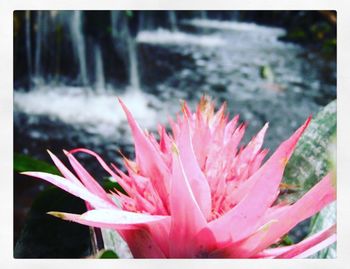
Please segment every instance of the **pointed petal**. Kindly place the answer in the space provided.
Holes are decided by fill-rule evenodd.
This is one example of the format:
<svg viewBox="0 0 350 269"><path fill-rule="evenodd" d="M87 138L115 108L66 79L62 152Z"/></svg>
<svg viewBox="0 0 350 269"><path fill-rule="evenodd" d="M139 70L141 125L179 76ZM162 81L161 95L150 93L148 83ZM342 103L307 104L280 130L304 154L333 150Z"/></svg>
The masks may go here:
<svg viewBox="0 0 350 269"><path fill-rule="evenodd" d="M236 129L236 125L237 125L239 119L239 115L236 115L232 120L228 122L229 123L225 126L224 135L224 144L225 144L229 141L233 134Z"/></svg>
<svg viewBox="0 0 350 269"><path fill-rule="evenodd" d="M312 216L318 212L327 205L335 200L336 196L336 192L334 187L332 183L331 175L329 174L319 182L300 199L286 210L277 218L278 222L259 245L258 249L259 251L264 249L275 242L275 241L286 233L300 222Z"/></svg>
<svg viewBox="0 0 350 269"><path fill-rule="evenodd" d="M238 157L238 161L236 165L240 166L244 165L248 170L250 162L255 158L256 154L257 155L263 144L264 137L268 127L268 123L266 123L262 129L259 132L248 144L240 153Z"/></svg>
<svg viewBox="0 0 350 269"><path fill-rule="evenodd" d="M257 225L259 220L274 201L278 193L278 188L283 176L284 168L293 151L296 144L306 127L308 126L310 119L308 119L289 139L282 143L276 151L270 158L246 183L246 188L242 190L245 194L238 204L221 217L211 222L209 225L213 230L218 241L226 241L231 238L235 241L239 241L253 232ZM236 195L240 195L238 191Z"/></svg>
<svg viewBox="0 0 350 269"><path fill-rule="evenodd" d="M110 200L105 191L87 171L77 160L72 154L66 151L64 151L64 152L68 158L73 168L87 189L92 193L107 201L111 201Z"/></svg>
<svg viewBox="0 0 350 269"><path fill-rule="evenodd" d="M117 172L121 174L121 176L117 175L104 161L98 154L90 150L83 148L76 148L78 149L71 150L70 153L83 152L90 155L94 156L105 170L109 173L116 182L130 195L132 194L130 187L126 182L125 179L126 175L123 173L116 167L112 164L112 166ZM127 164L129 163L126 160Z"/></svg>
<svg viewBox="0 0 350 269"><path fill-rule="evenodd" d="M210 255L211 252L215 251L216 248L217 250L217 243L215 237L213 233L208 227L204 227L203 229L199 231L193 240L194 244L194 249L196 249L196 251L194 254L193 258L211 258Z"/></svg>
<svg viewBox="0 0 350 269"><path fill-rule="evenodd" d="M266 249L260 252L252 258L304 258L314 254L330 245L335 242L336 238L336 225L332 225L332 226L318 233L313 235L294 245L281 247L273 248Z"/></svg>
<svg viewBox="0 0 350 269"><path fill-rule="evenodd" d="M252 250L254 250L264 238L270 229L272 225L275 221L271 221L261 227L249 237L240 241L235 241L227 242L224 244L219 245L217 249L210 253L210 258L248 258L252 257Z"/></svg>
<svg viewBox="0 0 350 269"><path fill-rule="evenodd" d="M156 189L164 204L165 207L168 196L169 184L168 180L169 176L168 166L167 168L160 154L152 144L146 137L140 128L123 102L119 98L119 101L126 115L134 138L136 158L138 164L143 175L150 178L155 189Z"/></svg>
<svg viewBox="0 0 350 269"><path fill-rule="evenodd" d="M319 233L313 235L297 244L293 245L289 250L275 257L277 258L304 258L314 254L321 250L325 248L336 241L336 225L334 225L329 228L319 232Z"/></svg>
<svg viewBox="0 0 350 269"><path fill-rule="evenodd" d="M283 235L287 233L300 222L314 215L327 205L335 200L336 195L334 186L332 184L331 176L327 175L300 199L294 205L277 208L274 212L270 212L269 219L266 219L267 222L263 225L253 234L238 242L235 242L225 250L226 253L230 253L231 257L251 257L256 255L280 239Z"/></svg>
<svg viewBox="0 0 350 269"><path fill-rule="evenodd" d="M47 173L41 172L24 172L26 173L21 173L23 174L35 177L40 178L51 183L64 190L90 203L93 207L98 208L117 208L114 204L109 201L107 201L88 191L85 187L77 185L66 179L65 178Z"/></svg>
<svg viewBox="0 0 350 269"><path fill-rule="evenodd" d="M198 162L194 153L193 146L191 142L190 131L188 123L184 122L181 133L177 140L181 162L183 164L183 168L197 203L199 206L205 218L208 219L211 212L211 194L209 185L207 180L200 168Z"/></svg>
<svg viewBox="0 0 350 269"><path fill-rule="evenodd" d="M118 209L97 209L88 211L81 215L61 212L48 212L48 214L67 220L90 226L102 228L121 229L132 229L137 227L137 225L155 222L166 220L170 216L164 216L143 214L139 213L130 212Z"/></svg>
<svg viewBox="0 0 350 269"><path fill-rule="evenodd" d="M66 166L52 153L48 150L47 150L51 158L56 166L65 178L75 183L75 184L83 186L83 185L70 170L68 170Z"/></svg>
<svg viewBox="0 0 350 269"><path fill-rule="evenodd" d="M166 257L170 257L169 254L169 238L170 228L171 218L169 218L162 221L155 223L155 222L147 224L146 223L147 229L151 235L154 241L159 247Z"/></svg>
<svg viewBox="0 0 350 269"><path fill-rule="evenodd" d="M79 152L83 152L92 156L96 158L103 168L114 178L119 178L104 161L98 154L90 150L83 148L77 148L75 149L70 151L71 155L72 154Z"/></svg>
<svg viewBox="0 0 350 269"><path fill-rule="evenodd" d="M171 225L169 239L170 243L170 256L176 258L193 257L197 251L194 247L193 239L198 232L206 226L206 221L197 203L184 170L183 165L178 155L178 149L173 149L177 152L173 154L173 164L172 171L170 200L171 218Z"/></svg>
<svg viewBox="0 0 350 269"><path fill-rule="evenodd" d="M125 230L121 231L124 239L127 243L134 258L148 258L146 259L155 258L168 258L165 254L161 249L152 236L152 234L145 229L134 229L132 230Z"/></svg>

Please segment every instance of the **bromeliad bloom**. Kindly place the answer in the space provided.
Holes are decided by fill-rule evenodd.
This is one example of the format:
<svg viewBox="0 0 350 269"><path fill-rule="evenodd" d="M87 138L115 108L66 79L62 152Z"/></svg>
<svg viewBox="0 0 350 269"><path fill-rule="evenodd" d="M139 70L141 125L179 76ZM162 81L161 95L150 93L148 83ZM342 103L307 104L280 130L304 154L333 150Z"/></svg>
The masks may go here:
<svg viewBox="0 0 350 269"><path fill-rule="evenodd" d="M90 210L81 215L58 212L48 212L53 215L61 218L90 226L115 229L127 243L135 258L283 258L306 257L329 245L335 241L335 225L308 238L294 245L283 247L270 247L300 222L312 216L335 199L335 190L330 174L326 176L294 204L276 203L285 166L289 159L300 137L309 124L310 118L288 139L282 143L265 163L262 162L268 151L262 148L264 136L268 127L267 123L260 131L246 146L239 149L239 144L245 132L245 124L238 125L238 115L230 121L225 112L225 104L215 113L213 103L206 98L202 98L194 114L184 102L182 106L183 115L178 115L176 120L170 120L171 134L167 133L164 126L159 126L159 141L151 134L141 130L124 104L120 102L126 114L134 138L136 159L133 161L123 157L127 173L123 172L113 164L109 166L95 153L86 149L76 149L70 152L65 152L76 174L69 171L56 156L49 152L63 177L39 172L29 172L25 174L43 179L85 200ZM84 152L95 156L104 169L121 185L128 195L117 191L107 193L82 166L73 155L76 152Z"/></svg>

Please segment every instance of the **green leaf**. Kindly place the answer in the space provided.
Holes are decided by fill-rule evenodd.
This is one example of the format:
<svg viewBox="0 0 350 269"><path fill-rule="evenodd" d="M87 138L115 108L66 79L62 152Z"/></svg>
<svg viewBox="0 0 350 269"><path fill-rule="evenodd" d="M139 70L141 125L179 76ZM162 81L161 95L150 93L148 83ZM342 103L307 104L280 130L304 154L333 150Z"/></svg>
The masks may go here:
<svg viewBox="0 0 350 269"><path fill-rule="evenodd" d="M260 67L260 74L261 78L262 78L269 81L269 82L273 82L274 80L274 75L272 70L270 66L266 65Z"/></svg>
<svg viewBox="0 0 350 269"><path fill-rule="evenodd" d="M279 197L282 200L287 200L292 203L298 199L327 174L331 169L336 176L335 154L336 118L336 99L321 110L312 121L309 127L301 138L295 150L293 155L286 168L284 176L284 183L300 187L296 192ZM316 233L329 227L336 222L336 201L325 208L311 219L310 231L309 235ZM335 243L329 247L318 252L309 258L336 258L336 245Z"/></svg>
<svg viewBox="0 0 350 269"><path fill-rule="evenodd" d="M314 234L320 231L328 228L333 224L336 222L336 202L333 202L312 218L310 229L311 230L310 235ZM325 249L324 249L313 255L309 258L316 258L320 259L331 258L336 258L336 243L333 243L332 245Z"/></svg>
<svg viewBox="0 0 350 269"><path fill-rule="evenodd" d="M103 187L105 191L108 191L116 189L122 193L126 195L127 195L126 191L116 182L115 183L114 179L108 178L107 180L102 183L102 187Z"/></svg>
<svg viewBox="0 0 350 269"><path fill-rule="evenodd" d="M97 258L102 259L117 259L119 258L117 254L112 250L103 250L99 253Z"/></svg>
<svg viewBox="0 0 350 269"><path fill-rule="evenodd" d="M55 166L48 163L44 161L38 160L27 155L16 153L14 153L14 171L18 172L35 171L45 172L53 174L60 175L59 171L58 170Z"/></svg>
<svg viewBox="0 0 350 269"><path fill-rule="evenodd" d="M332 167L330 160L329 149L331 143L336 135L336 100L334 100L321 110L311 122L309 126L300 140L285 170L284 177L284 182L288 185L295 185L299 187L297 192L288 195L288 198L294 201L299 198L320 180L329 172Z"/></svg>
<svg viewBox="0 0 350 269"><path fill-rule="evenodd" d="M50 187L39 193L34 200L30 210L27 215L26 220L14 249L14 258L82 258L90 253L90 232L88 227L80 224L59 219L47 214L50 211L57 211L68 212L77 214L81 214L86 211L85 204L83 200L55 187Z"/></svg>
<svg viewBox="0 0 350 269"><path fill-rule="evenodd" d="M116 253L118 253L119 257L124 258L131 258L133 257L126 243L118 233L113 229L109 229L103 228L101 229L103 244L105 249L113 250Z"/></svg>

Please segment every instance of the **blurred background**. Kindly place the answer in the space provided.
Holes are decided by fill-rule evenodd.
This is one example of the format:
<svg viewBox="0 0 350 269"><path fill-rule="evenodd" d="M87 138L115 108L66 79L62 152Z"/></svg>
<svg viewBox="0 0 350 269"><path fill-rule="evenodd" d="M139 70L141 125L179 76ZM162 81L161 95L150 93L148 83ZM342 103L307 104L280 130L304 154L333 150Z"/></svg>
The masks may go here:
<svg viewBox="0 0 350 269"><path fill-rule="evenodd" d="M107 162L113 162L121 166L119 150L129 157L133 157L133 148L129 129L116 97L120 97L127 105L142 127L155 132L158 123L166 124L168 116L174 116L180 109L180 100L186 100L193 109L203 94L212 96L218 105L227 100L230 115L240 114L240 120L248 122L245 143L267 122L271 122L264 146L273 151L280 142L288 137L311 114L315 114L336 98L336 13L332 11L14 11L14 131L15 172L14 177L14 243L16 257L85 257L92 253L91 243L82 240L89 231L77 231L80 227L65 223L71 233L70 241L80 242L78 247L70 242L59 249L52 247L62 238L58 231L55 237L48 239L38 234L43 226L29 223L41 217L47 208L37 211L29 210L38 194L49 185L16 173L31 167L35 170L35 164L43 166L50 161L46 149L50 150L64 160L62 149L69 150L78 147L86 147L102 155ZM83 155L79 158L99 180L106 176L94 159ZM76 200L77 208L67 210L80 212L85 209ZM51 249L38 246L43 242L52 245ZM58 210L59 199L52 209Z"/></svg>

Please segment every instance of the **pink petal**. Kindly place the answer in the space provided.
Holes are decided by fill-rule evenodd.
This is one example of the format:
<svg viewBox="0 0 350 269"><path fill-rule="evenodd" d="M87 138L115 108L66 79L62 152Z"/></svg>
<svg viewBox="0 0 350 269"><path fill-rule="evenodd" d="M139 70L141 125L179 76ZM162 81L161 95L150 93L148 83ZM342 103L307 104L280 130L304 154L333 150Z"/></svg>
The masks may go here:
<svg viewBox="0 0 350 269"><path fill-rule="evenodd" d="M70 153L75 154L73 153L79 152L83 152L90 155L94 156L105 170L114 178L120 179L119 178L110 168L98 154L90 150L83 148L77 148L75 149L70 151Z"/></svg>
<svg viewBox="0 0 350 269"><path fill-rule="evenodd" d="M145 229L134 229L132 230L125 230L121 231L122 237L126 242L131 251L134 258L168 258L156 242L151 234Z"/></svg>
<svg viewBox="0 0 350 269"><path fill-rule="evenodd" d="M154 241L159 247L166 257L170 257L169 254L169 237L170 229L171 220L170 216L169 218L159 222L146 224L148 230Z"/></svg>
<svg viewBox="0 0 350 269"><path fill-rule="evenodd" d="M172 170L170 199L171 219L171 223L169 239L170 245L170 256L176 258L193 257L197 251L194 247L193 239L198 232L206 226L206 221L197 203L184 170L183 165L177 153L173 153L173 165Z"/></svg>
<svg viewBox="0 0 350 269"><path fill-rule="evenodd" d="M21 173L23 174L43 179L72 194L90 203L93 207L98 208L116 208L116 206L108 200L109 201L107 201L92 193L88 191L85 187L75 184L72 182L62 177L42 172L24 172L26 173Z"/></svg>
<svg viewBox="0 0 350 269"><path fill-rule="evenodd" d="M137 213L116 209L97 209L88 211L81 215L61 212L48 212L48 214L67 220L90 226L102 228L121 229L133 229L138 227L137 225L145 224L154 222L163 221L169 218L169 216L150 215L146 214Z"/></svg>
<svg viewBox="0 0 350 269"><path fill-rule="evenodd" d="M225 126L224 135L224 144L225 144L229 141L233 134L236 129L236 125L237 125L239 119L239 115L236 115L232 120L228 122L229 123Z"/></svg>
<svg viewBox="0 0 350 269"><path fill-rule="evenodd" d="M230 257L251 257L256 255L277 241L300 222L312 216L330 203L335 200L335 189L332 183L330 175L327 175L300 199L295 204L278 208L272 212L268 213L269 218L264 217L266 223L259 228L256 232L244 239L238 242L234 242L229 246L220 251L222 252L229 253Z"/></svg>
<svg viewBox="0 0 350 269"><path fill-rule="evenodd" d="M253 138L243 150L240 154L239 159L240 157L240 163L246 163L253 159L257 154L261 148L263 144L264 138L266 132L268 127L268 123L267 122L264 126L254 138L253 136Z"/></svg>
<svg viewBox="0 0 350 269"><path fill-rule="evenodd" d="M203 229L199 231L193 240L194 249L196 249L196 251L193 256L193 258L211 258L210 254L218 248L217 242L213 233L208 227L204 227Z"/></svg>
<svg viewBox="0 0 350 269"><path fill-rule="evenodd" d="M155 189L156 189L164 204L165 207L168 196L169 184L168 180L169 176L168 166L167 168L165 164L160 155L160 151L158 151L146 137L122 101L119 98L119 101L126 115L133 134L135 145L136 160L138 164L143 175L150 178Z"/></svg>
<svg viewBox="0 0 350 269"><path fill-rule="evenodd" d="M80 179L88 190L101 198L107 201L110 201L110 199L107 195L107 194L104 190L96 181L87 171L76 159L71 153L65 151L65 153L69 160L73 168L79 177Z"/></svg>
<svg viewBox="0 0 350 269"><path fill-rule="evenodd" d="M285 165L292 153L296 144L303 132L310 122L310 117L289 139L282 143L276 151L270 158L246 183L247 184L246 188L242 190L245 194L240 202L223 216L211 222L209 226L213 231L218 241L226 241L231 239L236 242L247 236L254 231L260 218L264 215L266 210L269 208L276 198L284 170Z"/></svg>
<svg viewBox="0 0 350 269"><path fill-rule="evenodd" d="M330 203L335 200L336 196L336 192L332 182L331 175L329 174L325 177L310 190L306 194L287 210L286 210L279 216L278 221L269 232L265 238L260 244L257 250L261 250L264 249L273 243L300 222L312 216L318 212L323 208Z"/></svg>
<svg viewBox="0 0 350 269"><path fill-rule="evenodd" d="M187 122L185 122L182 127L182 131L180 135L177 140L181 162L183 166L184 172L186 175L192 191L197 203L206 219L208 219L211 212L211 197L210 188L208 182L200 168L198 162L194 153L193 147L191 141L189 126Z"/></svg>
<svg viewBox="0 0 350 269"><path fill-rule="evenodd" d="M67 169L65 165L52 153L48 150L48 152L51 158L56 166L65 178L69 180L78 185L84 186L83 185L75 176L71 171Z"/></svg>
<svg viewBox="0 0 350 269"><path fill-rule="evenodd" d="M295 245L291 246L292 247L274 258L304 258L312 255L325 248L336 241L336 225L334 225L329 228L319 232L307 238Z"/></svg>
<svg viewBox="0 0 350 269"><path fill-rule="evenodd" d="M334 225L322 231L309 237L298 243L290 246L279 247L266 249L254 256L254 258L304 258L314 254L330 245L335 242L336 238L336 225Z"/></svg>
<svg viewBox="0 0 350 269"><path fill-rule="evenodd" d="M113 165L112 166L117 172L121 174L121 176L118 176L104 161L98 154L90 150L83 148L76 148L78 149L71 150L70 153L82 152L86 153L95 157L101 165L112 177L129 195L132 195L133 193L131 189L130 188L129 184L127 184L125 178L128 177L117 168Z"/></svg>

